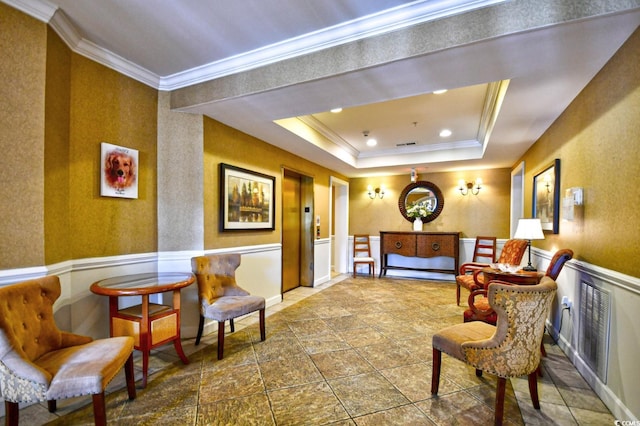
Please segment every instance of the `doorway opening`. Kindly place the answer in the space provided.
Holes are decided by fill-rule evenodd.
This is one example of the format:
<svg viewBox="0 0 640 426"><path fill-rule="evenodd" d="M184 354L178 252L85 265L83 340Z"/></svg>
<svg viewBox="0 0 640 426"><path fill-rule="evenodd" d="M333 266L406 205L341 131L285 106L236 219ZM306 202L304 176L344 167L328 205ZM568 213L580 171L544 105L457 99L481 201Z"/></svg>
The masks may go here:
<svg viewBox="0 0 640 426"><path fill-rule="evenodd" d="M331 192L330 199L330 232L332 277L335 274L343 274L348 273L348 253L349 249L348 244L349 188L348 182L332 176L330 179Z"/></svg>

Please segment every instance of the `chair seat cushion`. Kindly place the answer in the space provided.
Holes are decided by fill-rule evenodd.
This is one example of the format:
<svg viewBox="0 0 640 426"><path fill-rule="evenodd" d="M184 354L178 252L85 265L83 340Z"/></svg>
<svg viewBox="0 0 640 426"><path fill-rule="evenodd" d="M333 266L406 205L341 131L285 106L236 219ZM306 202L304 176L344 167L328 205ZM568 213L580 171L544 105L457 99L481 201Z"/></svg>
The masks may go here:
<svg viewBox="0 0 640 426"><path fill-rule="evenodd" d="M497 321L497 313L489 306L488 298L484 297L476 297L474 301L474 307L478 310L488 312L488 315L480 317L473 310L469 309L465 310L463 314L464 322L477 321L479 320L495 325Z"/></svg>
<svg viewBox="0 0 640 426"><path fill-rule="evenodd" d="M441 351L460 360L465 361L466 357L462 349L462 345L464 342L488 339L493 336L496 330L495 326L483 322L475 321L472 322L454 325L441 330L434 334L432 340L432 347Z"/></svg>
<svg viewBox="0 0 640 426"><path fill-rule="evenodd" d="M221 322L254 312L265 308L265 298L258 296L246 295L248 296L226 296L215 299L212 304L204 306L203 317Z"/></svg>
<svg viewBox="0 0 640 426"><path fill-rule="evenodd" d="M101 393L120 370L133 350L134 340L129 336L123 336L97 340L83 345L65 348L50 352L37 359L34 363L50 373L53 377L46 394L47 399L54 400L84 395Z"/></svg>
<svg viewBox="0 0 640 426"><path fill-rule="evenodd" d="M476 283L472 274L467 274L465 275L460 275L456 276L456 280L457 284L466 289L471 290L477 288L478 286ZM480 284L484 283L484 274L478 274L477 278Z"/></svg>

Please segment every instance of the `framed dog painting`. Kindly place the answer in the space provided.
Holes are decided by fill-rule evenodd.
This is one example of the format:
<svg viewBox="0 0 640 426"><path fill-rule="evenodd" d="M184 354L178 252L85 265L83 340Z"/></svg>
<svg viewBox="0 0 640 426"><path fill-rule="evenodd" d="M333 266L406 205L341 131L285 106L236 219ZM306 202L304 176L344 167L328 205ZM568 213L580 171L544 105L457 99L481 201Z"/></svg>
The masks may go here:
<svg viewBox="0 0 640 426"><path fill-rule="evenodd" d="M101 196L117 197L138 199L138 151L133 149L123 147L103 142L101 145Z"/></svg>

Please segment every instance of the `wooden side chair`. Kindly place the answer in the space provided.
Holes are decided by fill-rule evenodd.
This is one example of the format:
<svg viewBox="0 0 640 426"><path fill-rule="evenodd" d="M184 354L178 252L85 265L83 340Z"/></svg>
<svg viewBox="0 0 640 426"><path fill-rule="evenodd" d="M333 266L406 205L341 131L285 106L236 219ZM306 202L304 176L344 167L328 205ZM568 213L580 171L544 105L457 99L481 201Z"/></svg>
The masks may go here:
<svg viewBox="0 0 640 426"><path fill-rule="evenodd" d="M557 290L557 284L552 278L544 276L539 285L519 286L493 281L488 285L488 297L490 306L497 312L497 325L492 325L478 321L459 324L443 329L434 334L432 340L433 356L431 393L436 396L438 392L442 358L441 353L443 352L475 368L477 376L481 377L483 370L498 377L495 403L495 425L502 425L503 419L506 378L528 375L529 389L534 409L540 409L537 387L537 372L541 357L540 346L542 341L545 321L549 314L552 302Z"/></svg>
<svg viewBox="0 0 640 426"><path fill-rule="evenodd" d="M485 263L473 261L465 263L460 266L460 273L456 278L456 303L460 305L461 286L470 291L484 287L484 279L481 271L483 268L488 267L491 262ZM499 263L507 263L513 265L519 265L526 250L527 246L527 240L517 239L510 239L504 245L497 261Z"/></svg>
<svg viewBox="0 0 640 426"><path fill-rule="evenodd" d="M261 341L265 341L265 310L266 302L264 297L254 296L236 284L235 273L241 262L241 255L236 253L225 254L200 256L192 258L192 270L197 279L200 305L200 320L195 345L199 345L203 330L205 318L214 320L218 322L218 340L217 357L219 361L223 357L225 321L229 320L231 332L235 331L233 319L238 317L259 311L259 320Z"/></svg>
<svg viewBox="0 0 640 426"><path fill-rule="evenodd" d="M362 264L368 265L368 270L370 275L373 276L375 268L375 259L371 256L370 239L369 235L357 234L353 236L353 277L356 278L356 273L357 265Z"/></svg>

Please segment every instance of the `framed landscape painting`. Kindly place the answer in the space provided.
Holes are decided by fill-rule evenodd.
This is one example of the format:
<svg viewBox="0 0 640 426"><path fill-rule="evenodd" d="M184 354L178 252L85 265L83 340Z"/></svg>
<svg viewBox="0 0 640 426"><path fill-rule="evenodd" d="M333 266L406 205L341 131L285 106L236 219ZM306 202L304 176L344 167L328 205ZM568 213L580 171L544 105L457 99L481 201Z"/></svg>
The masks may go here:
<svg viewBox="0 0 640 426"><path fill-rule="evenodd" d="M275 177L222 163L220 163L220 231L243 230L275 230L274 218L275 214Z"/></svg>
<svg viewBox="0 0 640 426"><path fill-rule="evenodd" d="M532 217L540 219L543 231L550 231L555 234L559 233L560 188L560 159L555 159L553 163L534 176L533 187L533 194Z"/></svg>

